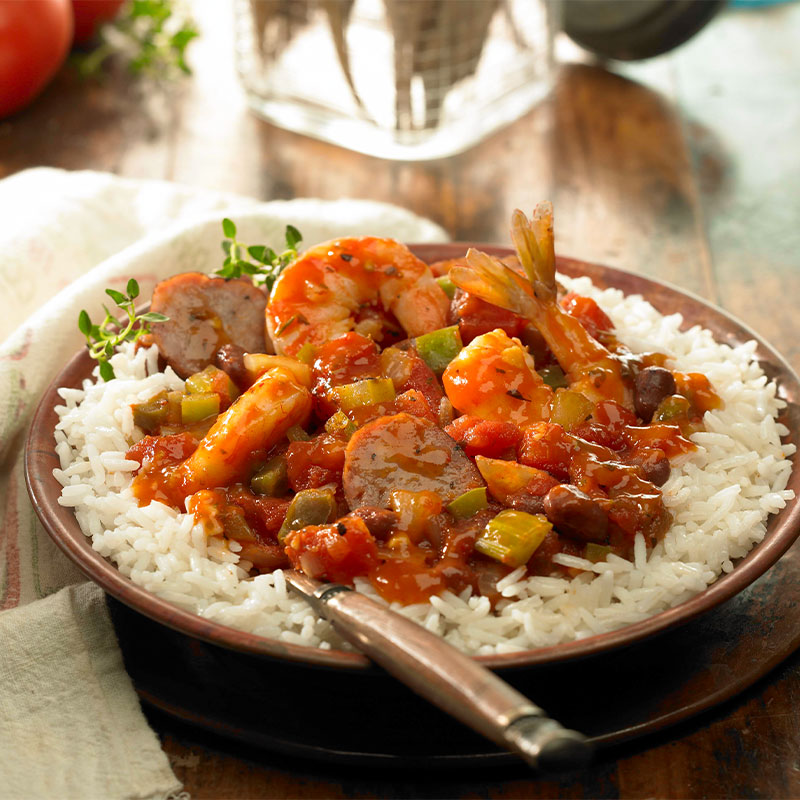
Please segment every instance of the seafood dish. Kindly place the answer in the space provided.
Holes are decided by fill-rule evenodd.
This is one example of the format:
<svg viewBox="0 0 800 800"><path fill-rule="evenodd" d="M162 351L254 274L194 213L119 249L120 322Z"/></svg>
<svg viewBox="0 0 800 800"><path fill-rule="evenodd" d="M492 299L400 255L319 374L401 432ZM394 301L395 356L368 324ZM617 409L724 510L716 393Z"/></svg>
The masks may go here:
<svg viewBox="0 0 800 800"><path fill-rule="evenodd" d="M453 261L427 264L395 240L365 236L333 240L296 252L299 233L287 231L287 252L242 246L226 219L226 262L217 275L182 273L156 285L148 312L136 316L132 303L139 291L107 292L129 314L129 325L96 326L83 311L80 326L100 363L80 389L61 388L56 441L61 505L71 507L93 547L136 584L208 619L282 641L322 648L346 647L328 624L288 591L282 570L293 567L317 579L350 585L391 606L468 653L491 655L548 646L620 628L683 602L711 584L764 537L768 516L786 506L794 447L781 441L788 430L776 420L784 404L754 358L755 344L724 346L699 326L683 331L679 315L662 316L644 299L556 274L552 208L545 202L529 218L517 210L510 225L515 254L502 259L473 249Z"/></svg>

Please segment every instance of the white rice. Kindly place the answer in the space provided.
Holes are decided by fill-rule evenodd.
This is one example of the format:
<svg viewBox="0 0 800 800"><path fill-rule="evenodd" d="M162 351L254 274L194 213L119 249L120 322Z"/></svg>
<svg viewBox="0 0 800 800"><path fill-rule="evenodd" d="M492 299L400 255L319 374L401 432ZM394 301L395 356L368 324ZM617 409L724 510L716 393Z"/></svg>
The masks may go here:
<svg viewBox="0 0 800 800"><path fill-rule="evenodd" d="M724 401L724 408L705 414L705 431L692 436L698 450L674 467L663 489L665 503L674 516L674 525L648 556L639 535L632 562L613 555L599 564L563 554L556 557L557 563L586 570L576 578L523 577L524 569L515 570L498 584L503 599L493 613L486 598L447 592L425 604L394 608L468 653L497 654L557 644L617 629L679 604L707 587L764 537L767 517L783 508L794 493L786 489L794 446L779 441L788 432L775 418L784 405L754 359L755 341L734 348L716 343L709 331L696 327L681 333L679 315L663 317L639 296L625 296L618 290L597 291L586 278L561 279L571 289L596 298L613 321L621 339L635 352L656 350L668 354L675 369L705 373ZM289 593L281 571L252 578L238 565L237 546L207 537L191 517L157 502L140 509L129 486L137 463L124 458L128 447L143 434L134 428L130 404L147 399L163 389L183 389L183 383L171 369L158 373L156 348L136 352L128 344L111 359L117 378L109 383L86 380L81 390L62 389L55 445L62 466L53 473L63 487L60 503L73 508L81 527L99 553L115 562L121 573L152 593L210 620L267 637L320 648L345 647L325 622L316 618L305 602ZM356 579L357 588L382 602L366 579Z"/></svg>

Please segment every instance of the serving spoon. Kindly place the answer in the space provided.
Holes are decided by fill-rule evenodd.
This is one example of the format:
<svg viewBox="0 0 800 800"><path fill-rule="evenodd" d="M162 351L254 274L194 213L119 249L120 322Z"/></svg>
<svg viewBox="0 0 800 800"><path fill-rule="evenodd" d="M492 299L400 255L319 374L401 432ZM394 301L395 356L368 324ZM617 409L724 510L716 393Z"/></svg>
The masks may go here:
<svg viewBox="0 0 800 800"><path fill-rule="evenodd" d="M500 746L520 756L532 767L543 772L559 772L577 769L588 764L592 751L591 743L582 733L564 728L544 711L483 666L422 627L345 585L319 582L296 570L282 570L287 582L323 618L329 621L340 635L418 694Z"/></svg>

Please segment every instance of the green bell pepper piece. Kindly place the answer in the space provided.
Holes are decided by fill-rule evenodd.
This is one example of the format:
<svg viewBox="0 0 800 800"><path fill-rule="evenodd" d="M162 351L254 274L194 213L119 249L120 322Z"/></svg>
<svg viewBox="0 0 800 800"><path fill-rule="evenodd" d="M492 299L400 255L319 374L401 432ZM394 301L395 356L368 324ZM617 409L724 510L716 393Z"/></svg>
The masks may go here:
<svg viewBox="0 0 800 800"><path fill-rule="evenodd" d="M282 496L286 491L288 487L287 467L286 460L283 456L274 456L253 475L250 482L251 489L258 494L276 497Z"/></svg>
<svg viewBox="0 0 800 800"><path fill-rule="evenodd" d="M415 338L415 344L418 354L435 373L441 374L463 347L458 325L443 328Z"/></svg>
<svg viewBox="0 0 800 800"><path fill-rule="evenodd" d="M278 542L283 543L289 532L300 529L309 525L322 525L335 519L337 511L337 506L333 489L328 488L308 489L299 491L292 500L283 523L278 534Z"/></svg>
<svg viewBox="0 0 800 800"><path fill-rule="evenodd" d="M469 490L458 496L446 508L456 520L461 520L470 518L480 511L488 506L487 493L486 487L480 487Z"/></svg>

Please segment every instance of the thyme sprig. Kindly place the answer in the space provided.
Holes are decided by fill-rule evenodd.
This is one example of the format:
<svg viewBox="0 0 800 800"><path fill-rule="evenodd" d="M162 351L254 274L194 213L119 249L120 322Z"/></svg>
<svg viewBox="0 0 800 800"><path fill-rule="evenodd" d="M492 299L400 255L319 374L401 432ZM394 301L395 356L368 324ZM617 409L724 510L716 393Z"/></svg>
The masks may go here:
<svg viewBox="0 0 800 800"><path fill-rule="evenodd" d="M226 279L240 278L244 275L250 275L256 285L263 285L269 292L283 269L297 257L297 246L302 240L302 235L293 225L287 225L284 236L286 248L283 252L277 253L270 247L263 245L248 246L238 240L236 224L226 217L222 222L223 232L226 238L222 243L222 248L226 256L222 267L214 273Z"/></svg>
<svg viewBox="0 0 800 800"><path fill-rule="evenodd" d="M121 59L133 74L148 74L161 77L173 77L178 74L190 74L191 70L186 61L185 54L187 45L200 34L183 4L174 0L130 0L116 19L101 28L100 35L100 44L88 53L76 54L75 60L81 74L85 76L99 76L111 55Z"/></svg>
<svg viewBox="0 0 800 800"><path fill-rule="evenodd" d="M81 310L78 320L78 328L85 337L90 356L98 361L100 376L106 381L115 378L114 371L109 361L116 347L126 341L135 341L149 331L149 323L167 321L169 317L153 311L137 314L134 306L135 300L139 295L139 286L137 281L131 277L126 286L126 294L107 287L105 292L127 316L127 322L119 322L105 305L103 306L106 316L101 325L93 324L86 310Z"/></svg>

